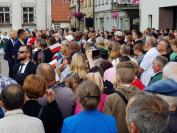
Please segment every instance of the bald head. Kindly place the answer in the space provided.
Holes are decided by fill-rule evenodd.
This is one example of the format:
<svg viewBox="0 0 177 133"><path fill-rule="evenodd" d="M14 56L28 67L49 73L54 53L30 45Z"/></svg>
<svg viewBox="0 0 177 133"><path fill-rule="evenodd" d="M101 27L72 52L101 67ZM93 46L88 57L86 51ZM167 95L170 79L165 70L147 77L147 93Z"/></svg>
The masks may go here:
<svg viewBox="0 0 177 133"><path fill-rule="evenodd" d="M2 90L1 95L1 99L6 110L10 110L19 109L21 108L24 102L24 98L25 98L24 92L21 86L16 84L12 84L7 86Z"/></svg>
<svg viewBox="0 0 177 133"><path fill-rule="evenodd" d="M10 32L10 36L12 39L16 39L17 37L17 32L13 30L13 31Z"/></svg>
<svg viewBox="0 0 177 133"><path fill-rule="evenodd" d="M36 74L40 75L45 78L45 79L48 83L54 81L55 81L55 71L54 70L49 64L45 63L42 63L38 65L36 72Z"/></svg>
<svg viewBox="0 0 177 133"><path fill-rule="evenodd" d="M166 79L172 79L176 81L177 83L177 62L170 62L164 67L163 72L163 77Z"/></svg>

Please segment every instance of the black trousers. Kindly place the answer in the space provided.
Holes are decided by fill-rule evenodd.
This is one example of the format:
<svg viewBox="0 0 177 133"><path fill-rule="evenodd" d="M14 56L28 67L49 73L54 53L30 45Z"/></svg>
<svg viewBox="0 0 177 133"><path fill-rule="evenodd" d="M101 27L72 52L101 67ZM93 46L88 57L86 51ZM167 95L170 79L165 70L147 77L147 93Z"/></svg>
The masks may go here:
<svg viewBox="0 0 177 133"><path fill-rule="evenodd" d="M8 59L9 72L9 77L12 78L13 78L14 74L14 70L15 60L13 59L9 60Z"/></svg>

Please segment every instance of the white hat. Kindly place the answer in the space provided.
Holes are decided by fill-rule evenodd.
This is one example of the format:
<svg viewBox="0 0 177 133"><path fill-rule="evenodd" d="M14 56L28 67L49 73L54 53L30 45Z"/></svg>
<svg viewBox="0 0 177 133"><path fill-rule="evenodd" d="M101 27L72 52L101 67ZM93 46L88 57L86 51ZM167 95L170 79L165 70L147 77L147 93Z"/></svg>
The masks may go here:
<svg viewBox="0 0 177 133"><path fill-rule="evenodd" d="M69 41L75 40L73 39L75 38L71 35L66 36L64 37Z"/></svg>

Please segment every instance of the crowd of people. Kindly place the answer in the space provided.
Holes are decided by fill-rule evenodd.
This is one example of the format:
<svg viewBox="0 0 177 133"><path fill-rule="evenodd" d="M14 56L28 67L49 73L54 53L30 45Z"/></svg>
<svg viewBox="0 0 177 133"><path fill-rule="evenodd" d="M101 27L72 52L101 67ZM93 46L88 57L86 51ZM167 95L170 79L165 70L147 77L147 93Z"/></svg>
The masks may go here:
<svg viewBox="0 0 177 133"><path fill-rule="evenodd" d="M92 133L177 133L177 37L177 31L168 29L160 31L152 28L147 28L143 33L138 30L127 31L115 30L111 32L105 31L87 31L81 32L66 28L57 31L51 30L37 31L39 30L29 31L21 29L17 31L11 31L9 35L6 39L4 49L5 53L4 58L8 62L9 70L9 76L0 75L0 90L1 94L0 103L0 132L5 133ZM1 62L0 71L3 65Z"/></svg>

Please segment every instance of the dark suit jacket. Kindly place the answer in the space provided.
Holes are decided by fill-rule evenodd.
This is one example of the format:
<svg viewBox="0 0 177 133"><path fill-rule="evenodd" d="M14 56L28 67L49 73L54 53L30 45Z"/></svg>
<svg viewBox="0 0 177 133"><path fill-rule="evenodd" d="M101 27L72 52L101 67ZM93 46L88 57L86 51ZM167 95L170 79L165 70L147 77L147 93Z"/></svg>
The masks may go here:
<svg viewBox="0 0 177 133"><path fill-rule="evenodd" d="M14 79L21 85L23 85L23 83L26 77L31 74L35 74L36 73L36 69L37 67L34 63L30 61L27 65L25 69L24 73L18 74L20 65L22 64L20 63L19 62L16 66L15 64L14 71Z"/></svg>
<svg viewBox="0 0 177 133"><path fill-rule="evenodd" d="M57 132L59 133L61 129L63 122L63 118L62 114L57 105L56 101L54 101L49 104L45 106L43 106L43 110L40 117L39 118L43 123L45 131L45 133L57 133ZM30 116L37 117L38 117L40 111L42 107L36 100L30 100L28 101L24 104L22 108L25 114Z"/></svg>
<svg viewBox="0 0 177 133"><path fill-rule="evenodd" d="M17 40L14 45L14 48L16 56L17 56L18 51L19 49L22 45L22 43L18 40Z"/></svg>
<svg viewBox="0 0 177 133"><path fill-rule="evenodd" d="M13 44L10 38L8 41L6 41L4 49L5 52L4 59L8 61L13 59L12 56L16 54L15 51Z"/></svg>

